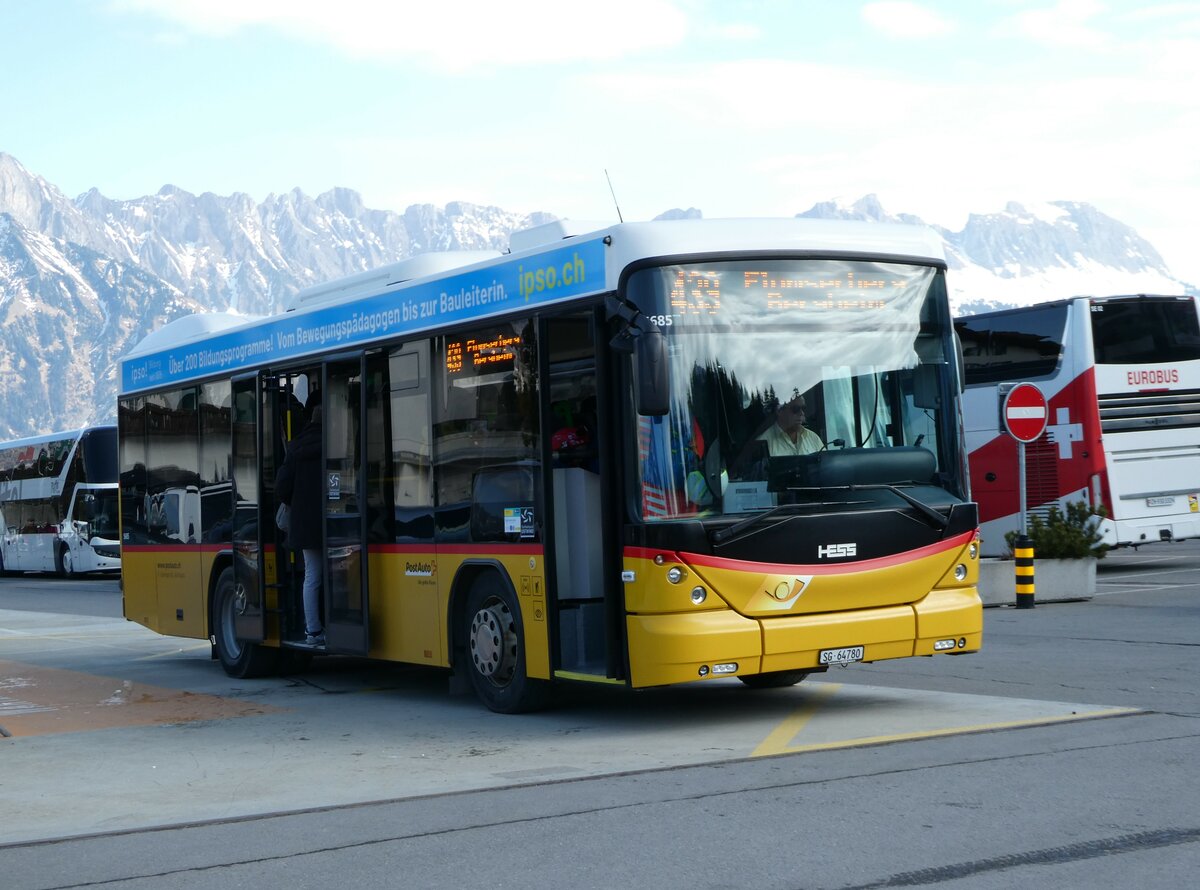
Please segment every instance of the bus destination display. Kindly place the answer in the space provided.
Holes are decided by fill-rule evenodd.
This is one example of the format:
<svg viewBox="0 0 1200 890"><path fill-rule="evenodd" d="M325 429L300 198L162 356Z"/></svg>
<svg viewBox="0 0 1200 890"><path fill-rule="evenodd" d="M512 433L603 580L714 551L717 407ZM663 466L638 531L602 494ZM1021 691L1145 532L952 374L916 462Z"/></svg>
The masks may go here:
<svg viewBox="0 0 1200 890"><path fill-rule="evenodd" d="M716 315L720 313L723 296L737 297L734 304L740 307L751 303L765 306L768 310L855 311L872 311L884 308L888 300L871 296L872 293L884 293L893 288L903 288L912 285L908 280L890 280L877 274L862 275L851 269L834 276L807 277L799 272L784 274L771 270L750 268L717 270L698 268L678 268L669 292L670 309L682 315ZM822 264L822 271L828 271L828 266Z"/></svg>
<svg viewBox="0 0 1200 890"><path fill-rule="evenodd" d="M476 373L491 370L510 369L515 361L516 349L521 345L521 336L508 334L498 336L487 340L469 339L448 341L446 345L446 370L449 377L462 373L465 369Z"/></svg>

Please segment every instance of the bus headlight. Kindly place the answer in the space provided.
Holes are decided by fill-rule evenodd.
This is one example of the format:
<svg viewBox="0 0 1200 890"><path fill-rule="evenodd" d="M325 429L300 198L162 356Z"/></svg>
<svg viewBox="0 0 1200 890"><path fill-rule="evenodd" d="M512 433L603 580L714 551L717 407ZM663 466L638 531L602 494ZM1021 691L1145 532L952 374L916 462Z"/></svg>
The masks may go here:
<svg viewBox="0 0 1200 890"><path fill-rule="evenodd" d="M704 587L697 586L691 590L691 601L696 605L700 605L706 600L707 592Z"/></svg>
<svg viewBox="0 0 1200 890"><path fill-rule="evenodd" d="M670 583L677 584L686 577L686 573L684 569L678 566L673 566L667 571L666 575L667 579Z"/></svg>
<svg viewBox="0 0 1200 890"><path fill-rule="evenodd" d="M955 579L960 582L966 579L968 572L966 565L960 563L955 567L954 574Z"/></svg>

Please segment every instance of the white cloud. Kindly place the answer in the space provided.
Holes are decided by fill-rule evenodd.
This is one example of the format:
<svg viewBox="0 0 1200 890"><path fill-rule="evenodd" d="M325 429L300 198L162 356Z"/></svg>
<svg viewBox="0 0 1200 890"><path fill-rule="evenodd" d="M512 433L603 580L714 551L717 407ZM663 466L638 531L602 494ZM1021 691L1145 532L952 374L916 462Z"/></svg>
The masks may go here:
<svg viewBox="0 0 1200 890"><path fill-rule="evenodd" d="M423 5L382 0L216 0L112 0L117 11L151 13L198 34L223 37L251 28L268 29L313 43L325 44L351 57L385 61L418 61L441 70L462 71L483 66L509 66L606 60L681 43L688 33L688 18L672 0L608 0L602 8L553 0L509 0L505 4L483 0L443 0Z"/></svg>
<svg viewBox="0 0 1200 890"><path fill-rule="evenodd" d="M928 8L917 3L900 0L882 0L882 2L867 3L861 10L862 19L866 24L890 37L912 39L944 36L951 33L956 29L954 23Z"/></svg>
<svg viewBox="0 0 1200 890"><path fill-rule="evenodd" d="M1106 7L1095 0L1061 0L1056 6L1046 9L1029 10L1016 16L1015 25L1020 33L1038 43L1054 46L1068 46L1084 48L1102 48L1111 44L1111 37L1092 25L1092 20L1105 13Z"/></svg>
<svg viewBox="0 0 1200 890"><path fill-rule="evenodd" d="M709 25L700 25L699 30L706 35L710 35L722 40L743 41L757 40L763 36L763 29L756 24L741 22L727 24Z"/></svg>
<svg viewBox="0 0 1200 890"><path fill-rule="evenodd" d="M1200 94L1193 78L1180 78L1177 62L1156 66L1155 48L1148 44L1130 48L1125 68L1106 76L1071 76L1043 79L1039 69L985 83L930 83L895 72L770 60L666 68L631 67L574 83L571 91L613 104L604 115L616 131L642 134L624 163L660 171L646 192L661 197L668 186L707 215L740 215L750 210L792 214L837 193L856 197L875 191L891 212L910 212L951 228L960 228L967 212L997 211L1009 201L1073 200L1087 202L1130 225L1188 226L1186 208L1200 204L1200 184L1195 183L1194 135L1200 131ZM719 176L711 174L713 157L722 158ZM655 121L673 120L671 128L653 127ZM663 97L669 97L670 115L659 105Z"/></svg>

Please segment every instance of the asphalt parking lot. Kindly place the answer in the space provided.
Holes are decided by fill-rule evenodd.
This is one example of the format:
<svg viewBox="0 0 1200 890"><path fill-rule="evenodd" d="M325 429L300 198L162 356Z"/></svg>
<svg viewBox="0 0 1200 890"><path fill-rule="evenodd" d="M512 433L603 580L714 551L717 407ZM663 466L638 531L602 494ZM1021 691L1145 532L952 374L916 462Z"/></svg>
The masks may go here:
<svg viewBox="0 0 1200 890"><path fill-rule="evenodd" d="M788 810L798 831L842 845L852 842L813 812L808 775L855 810L859 876L895 875L900 867L980 861L1008 870L1014 852L1067 847L1085 837L1119 845L1131 826L1173 832L1172 851L1180 855L1194 826L1186 815L1200 787L1190 768L1200 710L1194 679L1200 668L1200 545L1188 542L1111 554L1102 564L1091 601L986 609L984 650L976 655L908 660L840 669L787 690L750 691L731 679L643 692L583 688L548 712L518 717L491 714L469 696L453 696L439 671L325 658L305 675L250 681L229 679L208 657L207 644L160 637L111 614L119 595L112 580L0 579L0 726L0 795L17 818L0 821L0 863L18 887L75 886L81 873L51 877L57 857L137 842L151 851L164 830L196 837L234 825L258 837L287 818L336 836L350 813L403 806L409 813L473 813L505 831L494 857L554 841L541 827L526 836L495 803L541 812L557 827L561 806L631 794L641 799L712 801L736 823L762 819L762 801L749 788L776 787L780 801L801 793ZM963 800L962 825L977 832L939 834L910 861L891 847L905 799ZM640 855L679 842L673 827L654 821L639 826ZM629 820L603 805L596 816L620 845ZM431 861L412 885L433 885L449 875ZM862 783L866 775L889 775L887 794ZM217 846L208 865L239 859L231 849ZM715 829L679 814L700 839ZM591 857L577 848L563 875ZM973 780L945 767L975 763ZM1177 855L1165 867L1169 875L1191 859ZM1011 824L1015 806L1028 825ZM597 886L581 871L578 886ZM682 886L681 872L662 886Z"/></svg>

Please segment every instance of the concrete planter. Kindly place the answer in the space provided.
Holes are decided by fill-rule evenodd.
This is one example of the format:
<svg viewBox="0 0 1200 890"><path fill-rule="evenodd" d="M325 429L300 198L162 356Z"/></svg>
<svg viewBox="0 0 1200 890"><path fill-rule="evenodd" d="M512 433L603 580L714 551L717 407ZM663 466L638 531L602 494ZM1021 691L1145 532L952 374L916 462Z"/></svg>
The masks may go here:
<svg viewBox="0 0 1200 890"><path fill-rule="evenodd" d="M1058 602L1084 600L1094 597L1096 589L1096 559L1039 559L1035 557L1034 570L1035 602ZM1012 559L982 559L980 567L979 592L985 606L1014 605L1016 601L1015 590L1015 567Z"/></svg>

